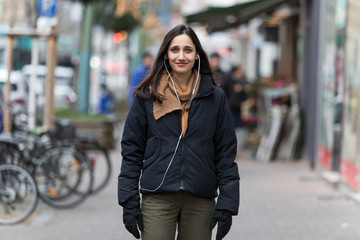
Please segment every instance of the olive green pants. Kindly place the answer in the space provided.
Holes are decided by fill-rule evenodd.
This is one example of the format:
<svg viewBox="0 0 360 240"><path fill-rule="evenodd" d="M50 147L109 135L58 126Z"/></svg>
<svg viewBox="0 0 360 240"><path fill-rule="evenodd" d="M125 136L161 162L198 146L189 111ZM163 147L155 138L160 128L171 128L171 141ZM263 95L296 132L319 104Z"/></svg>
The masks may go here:
<svg viewBox="0 0 360 240"><path fill-rule="evenodd" d="M182 191L177 193L165 193L143 194L142 197L142 211L144 227L144 231L142 233L142 240L174 240L177 232L177 240L211 240L211 232L209 228L215 208L215 199L201 198Z"/></svg>

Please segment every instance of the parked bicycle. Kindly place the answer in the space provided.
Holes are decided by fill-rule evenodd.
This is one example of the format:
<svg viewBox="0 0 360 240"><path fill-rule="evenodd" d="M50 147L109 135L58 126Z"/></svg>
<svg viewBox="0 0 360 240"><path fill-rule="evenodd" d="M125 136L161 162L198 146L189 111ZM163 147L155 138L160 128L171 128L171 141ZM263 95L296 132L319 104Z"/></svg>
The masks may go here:
<svg viewBox="0 0 360 240"><path fill-rule="evenodd" d="M0 134L0 149L2 157L8 163L16 164L25 168L32 174L36 181L40 198L47 204L56 208L71 208L80 204L90 195L98 192L106 186L110 179L112 168L108 151L96 137L88 135L79 135L75 134L75 129L67 120L56 120L54 130L27 130L26 113L13 113L12 120L12 129L11 134Z"/></svg>
<svg viewBox="0 0 360 240"><path fill-rule="evenodd" d="M0 146L2 158L7 162L21 166L28 170L36 180L39 197L47 204L56 208L71 208L76 206L83 202L89 195L92 188L93 180L93 172L92 167L87 158L74 150L74 148L61 146L52 146L45 140L34 135L17 132L10 135L0 134Z"/></svg>
<svg viewBox="0 0 360 240"><path fill-rule="evenodd" d="M57 146L66 146L70 147L73 146L78 153L86 157L90 162L93 167L93 171L94 181L91 191L92 194L98 193L100 191L107 185L110 180L112 173L112 165L110 157L108 150L101 142L99 136L92 134L84 133L80 134L76 133L76 129L72 126L69 120L65 119L56 119L54 121L55 127L53 131L48 131L52 142L52 145Z"/></svg>
<svg viewBox="0 0 360 240"><path fill-rule="evenodd" d="M30 216L36 208L38 199L37 187L35 182L32 176L22 167L11 164L0 164L0 224L14 224L22 222Z"/></svg>

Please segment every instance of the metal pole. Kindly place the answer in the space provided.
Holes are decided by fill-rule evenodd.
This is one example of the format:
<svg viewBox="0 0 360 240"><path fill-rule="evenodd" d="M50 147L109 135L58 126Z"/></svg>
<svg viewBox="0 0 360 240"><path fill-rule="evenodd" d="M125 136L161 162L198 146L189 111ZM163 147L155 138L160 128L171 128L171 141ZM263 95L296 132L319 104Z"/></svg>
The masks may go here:
<svg viewBox="0 0 360 240"><path fill-rule="evenodd" d="M89 89L90 67L91 48L92 36L92 31L94 16L94 7L92 2L88 2L85 7L85 15L83 27L83 31L81 43L81 54L79 70L78 86L77 88L79 96L78 105L78 111L82 113L88 113L89 97Z"/></svg>
<svg viewBox="0 0 360 240"><path fill-rule="evenodd" d="M11 76L13 57L13 42L14 38L12 36L8 36L8 40L7 57L8 74L6 83L4 100L5 104L4 110L3 123L4 124L3 131L7 133L11 132L11 118L10 109L9 109L7 104L9 103L11 88L10 76Z"/></svg>
<svg viewBox="0 0 360 240"><path fill-rule="evenodd" d="M305 133L305 143L306 157L308 160L311 169L315 169L318 157L318 144L320 124L319 120L320 118L320 100L321 84L319 76L321 68L320 65L321 58L320 57L319 44L320 44L322 28L320 26L323 16L321 10L324 0L317 1L305 0L304 3L305 4L307 21L311 22L311 24L305 24L305 42L304 73L305 81L303 87L304 96L303 97L305 109L304 116L305 125L306 129L304 129Z"/></svg>

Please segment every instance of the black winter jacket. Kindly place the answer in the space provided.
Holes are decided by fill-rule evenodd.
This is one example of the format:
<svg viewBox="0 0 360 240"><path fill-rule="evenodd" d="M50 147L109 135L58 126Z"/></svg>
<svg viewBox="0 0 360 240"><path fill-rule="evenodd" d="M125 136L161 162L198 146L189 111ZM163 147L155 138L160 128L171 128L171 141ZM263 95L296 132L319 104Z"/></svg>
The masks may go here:
<svg viewBox="0 0 360 240"><path fill-rule="evenodd" d="M156 121L153 114L153 100L146 100L136 97L129 111L125 125L121 144L123 157L121 169L118 179L118 203L123 206L130 201L138 201L139 187L142 194L157 192L177 192L182 190L203 198L216 198L218 188L220 192L217 201L216 208L231 211L235 216L238 212L239 202L239 177L237 165L234 161L236 156L236 139L230 110L223 90L213 84L210 75L202 75L199 90L192 103L189 112L187 129L185 135L180 142L174 158L169 168L169 165L181 133L181 111L174 111L167 114Z"/></svg>

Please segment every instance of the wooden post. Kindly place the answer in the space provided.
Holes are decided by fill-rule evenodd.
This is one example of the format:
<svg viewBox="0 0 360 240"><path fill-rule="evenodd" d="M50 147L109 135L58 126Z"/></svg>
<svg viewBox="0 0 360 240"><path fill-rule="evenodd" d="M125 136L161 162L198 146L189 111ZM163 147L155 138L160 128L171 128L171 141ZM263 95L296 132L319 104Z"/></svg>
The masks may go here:
<svg viewBox="0 0 360 240"><path fill-rule="evenodd" d="M10 110L8 106L9 100L10 99L11 85L10 77L12 69L13 55L13 43L14 39L12 36L8 36L8 40L7 57L7 69L8 73L5 90L4 103L3 111L4 113L3 118L3 122L4 126L3 127L3 131L7 133L11 132L11 117Z"/></svg>
<svg viewBox="0 0 360 240"><path fill-rule="evenodd" d="M44 121L44 126L48 128L52 128L53 126L52 119L53 121L54 115L54 96L55 74L55 68L57 64L57 36L55 32L55 31L52 32L54 33L50 35L48 39L47 54L46 60L47 64L47 70L48 68L46 79L45 90L46 99L44 112L44 116L43 123Z"/></svg>
<svg viewBox="0 0 360 240"><path fill-rule="evenodd" d="M44 108L43 125L48 128L52 128L52 121L54 117L54 95L55 75L54 71L57 64L57 27L55 26L50 34L46 33L40 33L33 31L20 31L22 32L11 31L6 34L8 38L7 55L8 73L6 85L5 90L4 103L3 126L4 124L3 131L6 132L11 132L11 114L7 106L7 104L10 98L11 87L10 76L12 70L13 54L13 43L14 39L21 37L29 37L36 38L44 37L48 40L47 55L46 59L48 72L47 72L45 88L46 100Z"/></svg>

